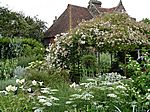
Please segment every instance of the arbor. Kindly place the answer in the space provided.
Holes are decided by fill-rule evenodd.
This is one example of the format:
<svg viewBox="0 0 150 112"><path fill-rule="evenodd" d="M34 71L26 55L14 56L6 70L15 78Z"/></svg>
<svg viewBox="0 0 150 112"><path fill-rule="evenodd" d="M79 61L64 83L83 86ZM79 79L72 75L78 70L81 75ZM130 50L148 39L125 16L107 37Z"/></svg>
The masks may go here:
<svg viewBox="0 0 150 112"><path fill-rule="evenodd" d="M95 53L106 52L115 53L122 52L124 53L123 55L125 56L125 53L129 52L134 51L134 50L142 47L143 46L149 47L149 42L148 38L150 37L150 34L145 32L150 32L149 25L147 25L142 22L137 22L126 14L124 13L108 13L101 16L103 17L98 17L89 21L81 23L76 29L71 32L67 34L62 34L56 37L55 41L52 45L49 51L50 52L49 56L51 63L51 65L56 67L59 68L66 68L71 70L71 69L75 70L77 68L75 67L81 68L81 57L88 54L95 55ZM122 60L125 61L125 59Z"/></svg>
<svg viewBox="0 0 150 112"><path fill-rule="evenodd" d="M45 22L42 21L36 17L32 18L28 16L27 17L20 13L14 12L8 9L9 8L0 7L0 32L1 36L6 37L12 37L10 38L16 37L20 37L33 38L39 41L44 37L44 33L46 29Z"/></svg>
<svg viewBox="0 0 150 112"><path fill-rule="evenodd" d="M76 59L79 57L76 55L86 54L86 52L97 52L95 51L102 52L115 52L126 51L126 52L134 50L143 46L149 46L149 42L148 39L150 36L150 34L144 32L150 32L149 26L145 24L142 22L137 22L126 14L122 13L108 13L101 17L98 17L89 21L81 23L77 28L70 33L66 34L59 35L55 40L50 49L51 55L51 57L54 63L59 63L59 65L63 64L65 65L62 66L66 66L65 64L68 64L67 60L69 60L71 64L71 59Z"/></svg>

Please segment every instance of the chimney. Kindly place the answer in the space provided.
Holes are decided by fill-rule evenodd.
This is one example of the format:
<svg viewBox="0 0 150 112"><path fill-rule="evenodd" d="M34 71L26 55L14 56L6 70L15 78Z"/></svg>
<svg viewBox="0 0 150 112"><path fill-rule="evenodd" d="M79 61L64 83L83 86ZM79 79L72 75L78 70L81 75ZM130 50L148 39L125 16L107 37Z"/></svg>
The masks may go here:
<svg viewBox="0 0 150 112"><path fill-rule="evenodd" d="M57 16L55 16L55 20L54 18L53 22L54 24L57 20Z"/></svg>
<svg viewBox="0 0 150 112"><path fill-rule="evenodd" d="M100 8L102 4L102 2L101 1L95 0L90 0L89 3L89 5L93 5L91 4L98 5Z"/></svg>

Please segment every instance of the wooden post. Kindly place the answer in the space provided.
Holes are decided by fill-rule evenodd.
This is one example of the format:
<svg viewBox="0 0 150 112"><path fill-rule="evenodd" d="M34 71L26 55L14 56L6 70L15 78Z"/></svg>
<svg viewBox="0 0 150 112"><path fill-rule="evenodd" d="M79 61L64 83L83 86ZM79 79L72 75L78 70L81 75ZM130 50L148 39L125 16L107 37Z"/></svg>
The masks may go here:
<svg viewBox="0 0 150 112"><path fill-rule="evenodd" d="M72 8L70 4L69 6L69 33L71 33L72 29Z"/></svg>
<svg viewBox="0 0 150 112"><path fill-rule="evenodd" d="M124 51L124 57L125 55L124 60L125 65L124 70L124 75L127 76L126 65L126 51Z"/></svg>

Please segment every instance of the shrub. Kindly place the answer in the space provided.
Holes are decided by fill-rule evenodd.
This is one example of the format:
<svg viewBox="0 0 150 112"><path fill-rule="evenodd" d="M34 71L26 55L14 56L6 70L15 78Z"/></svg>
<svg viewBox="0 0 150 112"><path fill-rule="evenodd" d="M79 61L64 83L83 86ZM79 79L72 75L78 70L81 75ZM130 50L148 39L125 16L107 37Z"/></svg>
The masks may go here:
<svg viewBox="0 0 150 112"><path fill-rule="evenodd" d="M43 58L43 56L41 55L34 56L30 55L32 56L22 56L17 58L18 62L17 61L17 66L26 67L30 65L28 64L37 60L42 60Z"/></svg>
<svg viewBox="0 0 150 112"><path fill-rule="evenodd" d="M6 79L14 77L13 73L15 68L17 67L17 60L11 59L7 59L5 60L1 60L0 63L0 79L5 79L8 78Z"/></svg>
<svg viewBox="0 0 150 112"><path fill-rule="evenodd" d="M16 82L14 81L17 79L13 78L9 78L11 79L1 80L0 81L0 90L4 90L8 85L15 85Z"/></svg>
<svg viewBox="0 0 150 112"><path fill-rule="evenodd" d="M24 67L18 66L14 69L13 74L14 76L18 78L20 78L24 76L26 72L26 69Z"/></svg>
<svg viewBox="0 0 150 112"><path fill-rule="evenodd" d="M6 38L2 37L4 38L0 38L0 48L3 48L0 51L0 58L6 59L7 58L13 58L21 56L32 56L43 55L45 51L44 52L44 48L42 44L35 40L28 38Z"/></svg>
<svg viewBox="0 0 150 112"><path fill-rule="evenodd" d="M40 71L33 69L32 70L28 70L26 74L27 75L25 75L28 80L35 80L42 81L46 84L45 85L53 86L51 87L57 87L61 85L61 84L65 82L69 82L69 73L67 71L63 70L59 71L61 70L50 70L46 71L42 70L44 71Z"/></svg>
<svg viewBox="0 0 150 112"><path fill-rule="evenodd" d="M145 54L143 57L143 61L142 59L141 62L136 61L138 60L134 60L130 57L129 56L129 61L126 67L127 67L128 75L129 73L130 77L134 79L134 85L137 90L138 91L142 94L146 95L145 94L147 93L147 89L149 89L150 85L149 81L150 83L150 58L149 54Z"/></svg>

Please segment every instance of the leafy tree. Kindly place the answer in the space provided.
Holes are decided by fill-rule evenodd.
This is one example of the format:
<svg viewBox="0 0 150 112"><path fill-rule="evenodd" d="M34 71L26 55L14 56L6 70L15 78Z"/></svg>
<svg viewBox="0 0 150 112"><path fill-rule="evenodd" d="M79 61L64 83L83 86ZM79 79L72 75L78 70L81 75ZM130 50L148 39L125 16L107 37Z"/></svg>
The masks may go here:
<svg viewBox="0 0 150 112"><path fill-rule="evenodd" d="M6 37L12 37L10 38L17 37L22 37L33 38L39 41L41 41L44 36L44 33L46 29L45 22L42 21L36 17L32 18L29 16L24 16L23 14L16 12L14 12L8 9L9 8L0 7L0 32L1 36Z"/></svg>

